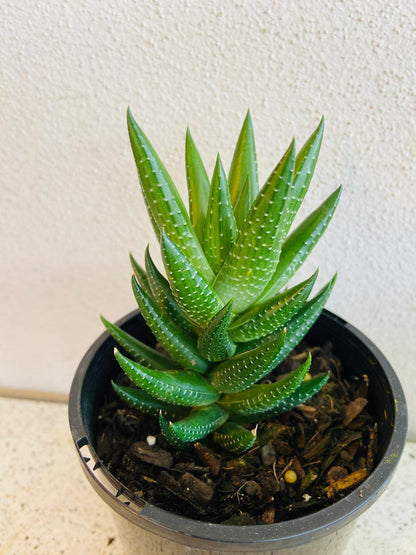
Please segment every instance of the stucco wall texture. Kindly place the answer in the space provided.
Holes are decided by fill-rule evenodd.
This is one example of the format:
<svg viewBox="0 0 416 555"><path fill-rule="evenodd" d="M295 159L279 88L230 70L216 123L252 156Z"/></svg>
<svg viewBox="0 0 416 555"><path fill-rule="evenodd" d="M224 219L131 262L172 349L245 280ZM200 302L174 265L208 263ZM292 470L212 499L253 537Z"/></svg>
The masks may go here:
<svg viewBox="0 0 416 555"><path fill-rule="evenodd" d="M415 275L415 198L416 152L415 111L416 9L413 2L372 0L368 1L192 1L102 2L90 0L67 2L2 1L1 96L2 105L0 166L1 184L0 386L67 392L74 372L85 350L102 330L99 313L114 321L136 306L130 288L129 250L141 260L148 241L156 258L156 245L140 193L126 130L125 111L129 104L185 196L184 143L187 124L211 173L218 150L227 168L247 107L251 110L256 137L260 177L265 180L294 135L299 148L325 113L326 129L320 159L300 219L342 182L343 197L330 227L298 277L305 277L320 265L319 287L338 270L338 282L327 306L367 334L388 357L401 379L408 398L411 421L410 437L416 438L415 334L416 322Z"/></svg>

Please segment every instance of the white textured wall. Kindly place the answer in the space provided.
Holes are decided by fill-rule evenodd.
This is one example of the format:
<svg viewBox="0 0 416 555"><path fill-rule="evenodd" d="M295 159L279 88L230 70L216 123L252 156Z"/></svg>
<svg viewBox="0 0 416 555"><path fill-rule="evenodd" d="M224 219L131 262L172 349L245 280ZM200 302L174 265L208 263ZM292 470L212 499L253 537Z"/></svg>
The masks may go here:
<svg viewBox="0 0 416 555"><path fill-rule="evenodd" d="M65 2L3 0L0 8L2 21L1 76L1 279L1 386L67 391L77 364L89 344L102 330L99 312L114 320L135 307L130 288L129 249L139 257L152 234L141 199L125 126L125 111L128 103L184 193L184 130L188 124L210 170L219 149L227 166L247 107L251 109L257 141L260 175L264 179L295 134L300 145L325 113L326 132L320 159L304 210L311 210L340 183L344 184L343 198L329 230L305 270L321 266L321 283L337 269L340 277L328 307L352 322L379 345L402 379L410 404L413 439L416 435L415 404L415 181L415 43L416 13L412 2L394 1L216 1L104 2L90 0Z"/></svg>

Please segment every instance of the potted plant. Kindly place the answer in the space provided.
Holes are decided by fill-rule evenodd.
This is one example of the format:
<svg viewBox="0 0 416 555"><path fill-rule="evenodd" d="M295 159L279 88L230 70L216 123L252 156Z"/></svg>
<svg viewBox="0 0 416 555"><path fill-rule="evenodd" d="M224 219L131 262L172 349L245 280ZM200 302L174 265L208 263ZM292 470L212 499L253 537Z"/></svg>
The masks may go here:
<svg viewBox="0 0 416 555"><path fill-rule="evenodd" d="M337 189L292 232L288 233L309 186L320 149L324 124L323 119L297 155L293 141L260 191L251 120L248 112L239 137L227 180L219 155L210 182L189 131L186 137L186 163L189 198L189 216L163 163L129 111L127 119L130 139L149 216L160 243L166 277L157 269L147 248L144 269L131 257L133 269L132 288L140 310L113 324L102 318L107 330L87 352L75 376L70 395L69 411L72 434L86 475L98 493L113 508L125 546L133 553L207 553L246 552L283 553L340 552L351 522L376 499L389 482L405 442L407 421L405 400L399 382L385 358L369 340L342 319L323 309L335 282L335 277L310 299L317 272L298 285L287 284L309 254L332 218L342 188ZM361 380L367 390L370 412L375 421L364 463L350 473L343 466L328 467L337 457L354 458L364 434L344 436L321 463L329 480L325 492L341 492L338 501L295 517L277 515L275 508L281 485L289 497L295 495L295 481L307 505L316 474L313 460L304 465L293 455L287 465L279 458L278 437L289 428L277 420L278 415L303 412L309 419L316 394L330 398L329 410L347 426L368 401L358 396L347 406L334 402L328 386L329 367L311 369L311 356L305 348L293 356L294 349L305 336L310 346L332 343L346 373L338 380ZM152 485L151 501L161 488L174 496L159 507L142 496L140 487L131 490L110 472L97 452L99 413L110 391L140 415L141 436L136 439L126 455L157 468L157 474L141 477ZM274 475L274 488L266 500L251 465L248 479L230 496L252 496L251 505L261 505L263 524L235 524L236 520L204 521L198 514L198 504L218 503L210 484L217 471L212 466L224 452L228 458L225 473L237 470L255 451ZM173 501L182 497L196 512L182 516ZM170 474L166 471L181 454L186 453ZM127 383L117 379L121 367ZM283 375L278 369L289 359ZM205 472L205 483L198 475ZM352 444L353 450L342 449Z"/></svg>

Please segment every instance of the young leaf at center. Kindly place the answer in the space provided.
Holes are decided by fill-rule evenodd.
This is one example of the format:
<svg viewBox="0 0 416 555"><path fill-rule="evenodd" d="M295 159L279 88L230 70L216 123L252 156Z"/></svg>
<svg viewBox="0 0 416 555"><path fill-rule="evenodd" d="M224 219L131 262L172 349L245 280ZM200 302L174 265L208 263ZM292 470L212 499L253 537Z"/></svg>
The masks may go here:
<svg viewBox="0 0 416 555"><path fill-rule="evenodd" d="M228 325L230 321L232 313L232 299L228 304L223 307L211 320L199 336L197 344L199 350L209 361L220 361L233 355L237 347L228 334Z"/></svg>
<svg viewBox="0 0 416 555"><path fill-rule="evenodd" d="M226 177L221 161L220 157L218 154L212 180L204 229L203 242L204 251L211 266L215 273L218 272L229 252L237 234L237 228L230 198L230 194Z"/></svg>
<svg viewBox="0 0 416 555"><path fill-rule="evenodd" d="M235 209L235 214L238 226L240 227L246 216L257 195L259 190L256 153L253 129L250 112L248 111L242 127L234 153L229 174L229 184L231 201ZM238 211L236 208L238 203Z"/></svg>

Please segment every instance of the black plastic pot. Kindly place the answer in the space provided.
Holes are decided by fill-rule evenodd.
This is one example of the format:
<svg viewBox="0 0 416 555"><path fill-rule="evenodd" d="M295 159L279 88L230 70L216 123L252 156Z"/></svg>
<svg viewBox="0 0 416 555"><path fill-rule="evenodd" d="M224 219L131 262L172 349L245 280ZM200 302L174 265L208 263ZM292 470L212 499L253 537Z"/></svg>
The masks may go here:
<svg viewBox="0 0 416 555"><path fill-rule="evenodd" d="M95 431L98 408L103 401L110 379L118 373L119 369L113 355L114 342L108 333L103 333L91 347L82 360L74 378L69 397L69 417L72 434L84 472L95 490L113 510L120 534L127 552L136 554L183 553L276 553L283 554L341 553L354 520L376 500L388 485L404 448L407 429L407 412L404 394L397 377L387 360L371 341L355 328L331 312L325 310L307 336L312 344L319 345L329 340L333 343L335 352L341 359L345 368L353 375L368 374L370 381L369 405L379 422L379 459L375 470L358 488L333 505L307 516L271 525L233 526L214 524L188 519L155 507L126 490L116 478L109 473L95 451ZM119 326L150 344L154 344L154 338L139 312L135 311L118 322Z"/></svg>

